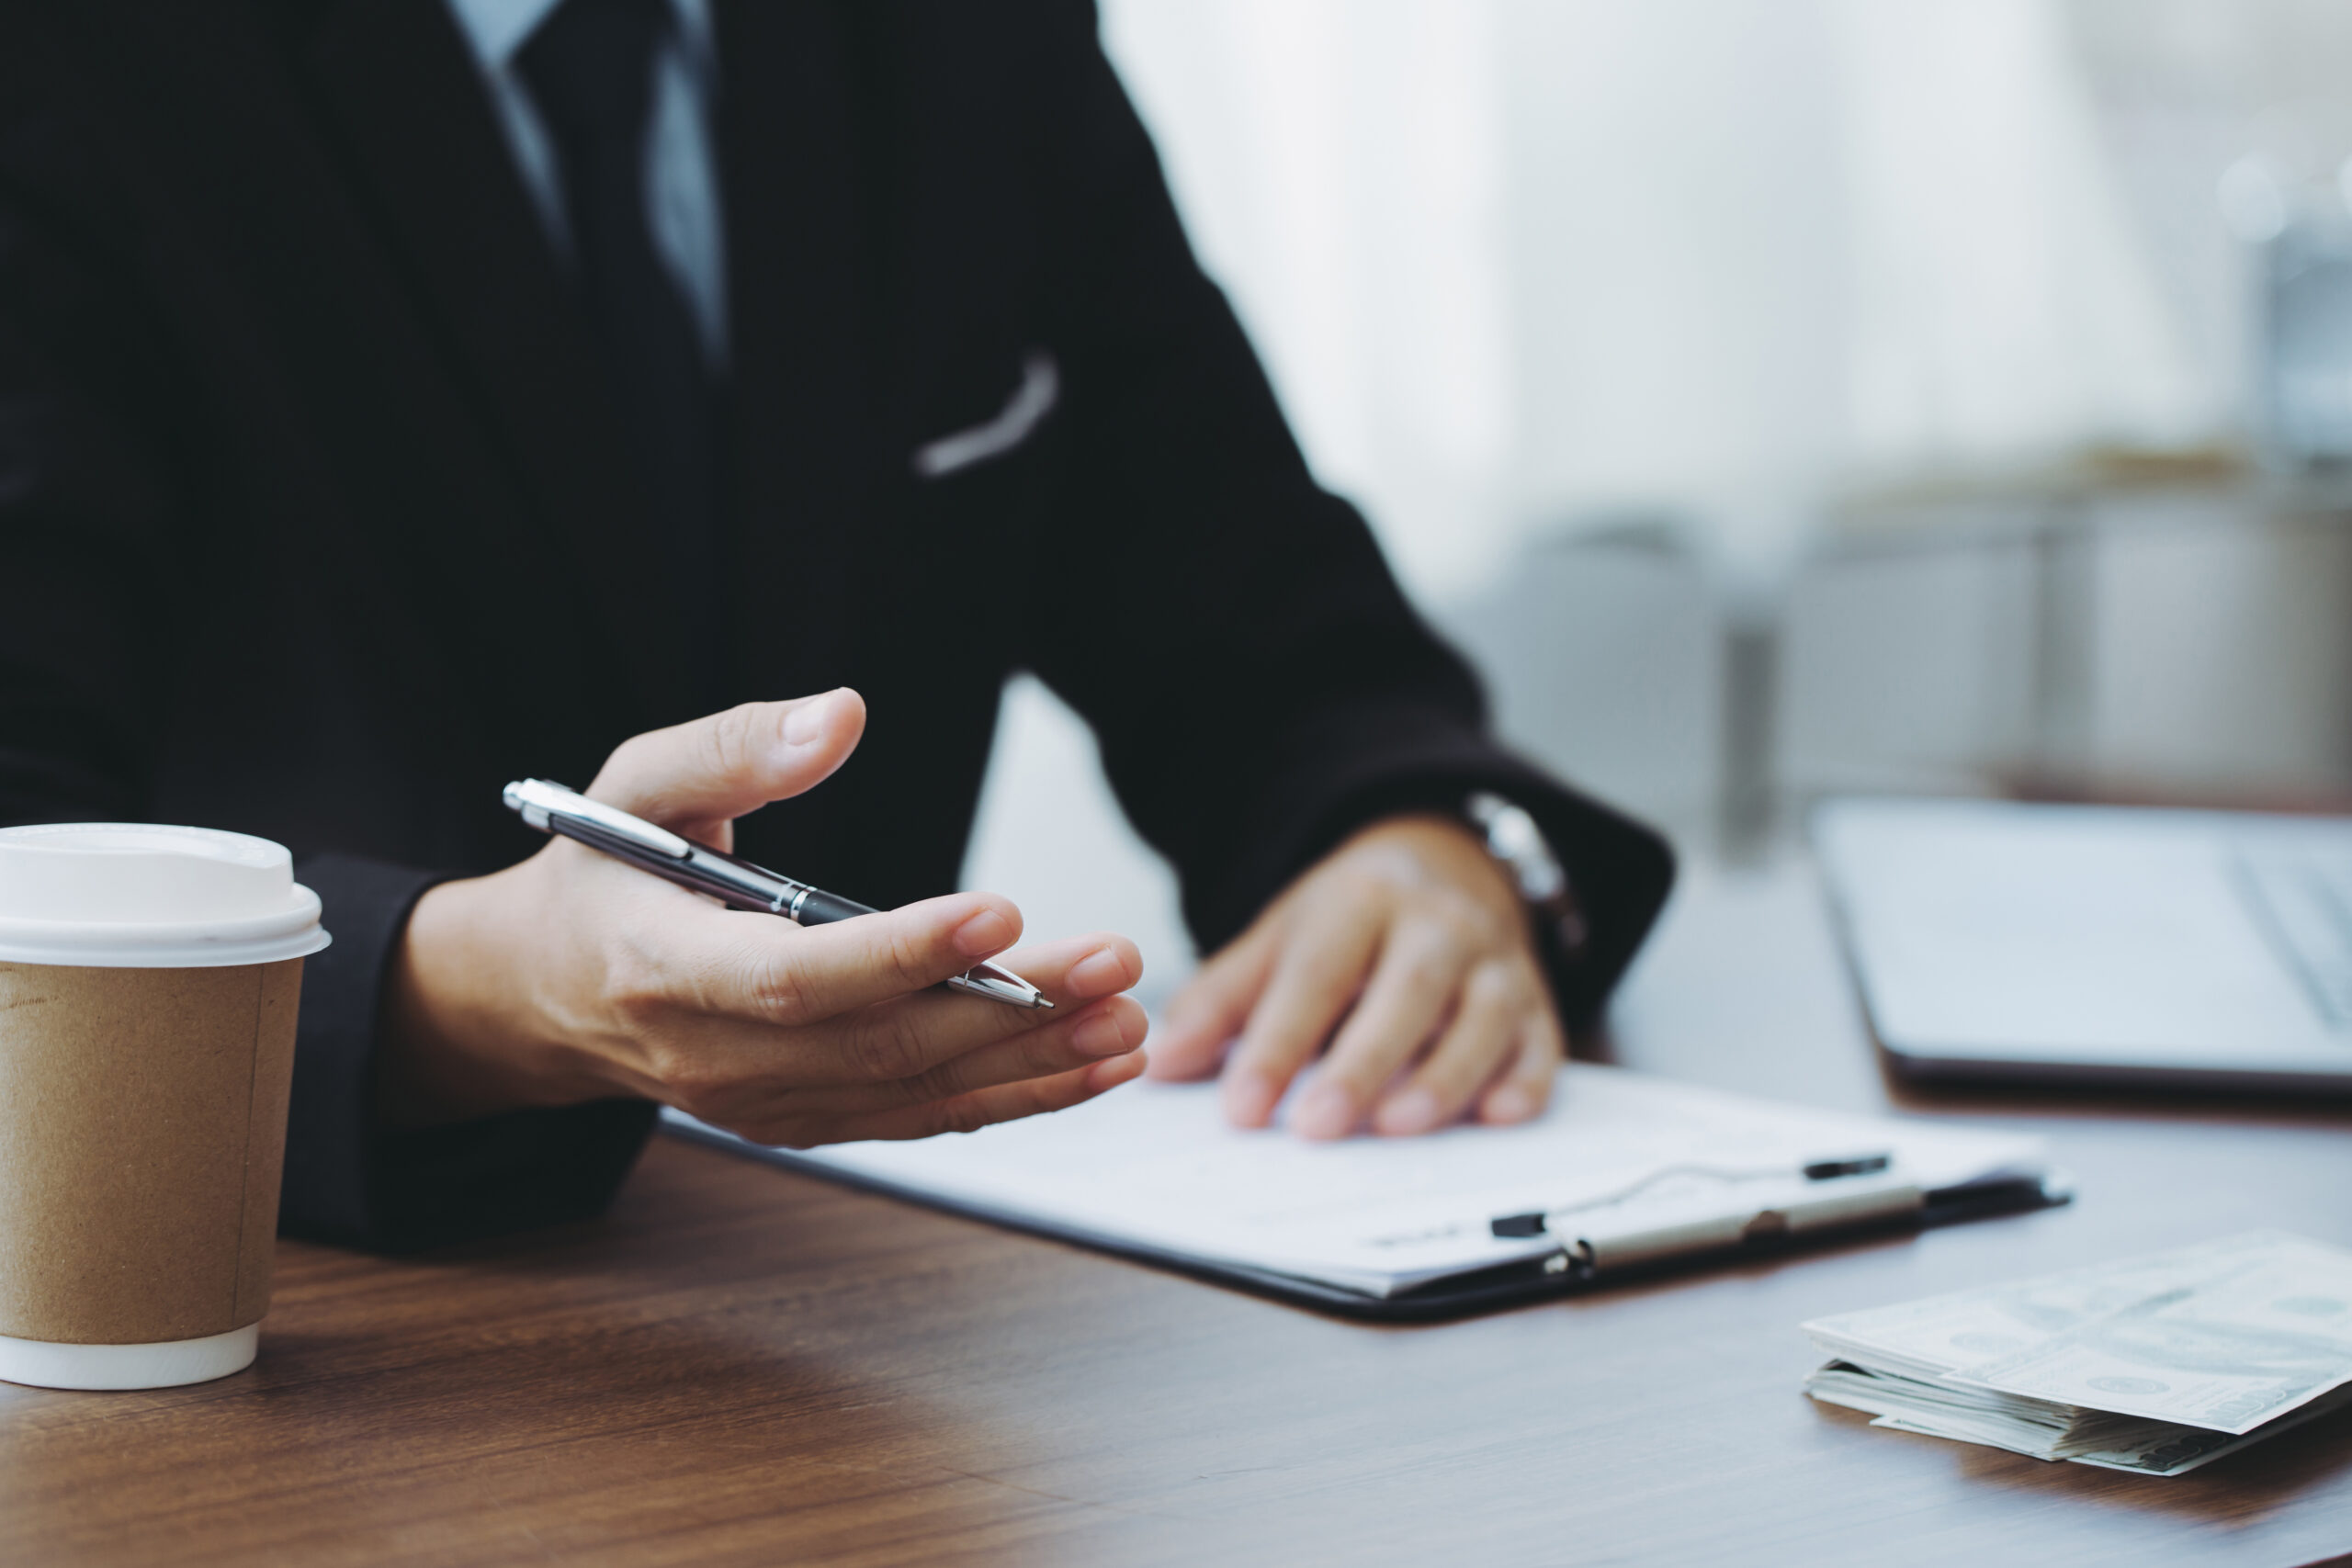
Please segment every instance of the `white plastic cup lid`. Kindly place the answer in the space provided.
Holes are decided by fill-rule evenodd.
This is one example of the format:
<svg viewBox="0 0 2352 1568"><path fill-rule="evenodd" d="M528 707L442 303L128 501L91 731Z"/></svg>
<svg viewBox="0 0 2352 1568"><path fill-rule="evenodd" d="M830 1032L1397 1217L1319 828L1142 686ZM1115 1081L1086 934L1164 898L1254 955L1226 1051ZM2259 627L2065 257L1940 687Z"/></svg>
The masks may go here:
<svg viewBox="0 0 2352 1568"><path fill-rule="evenodd" d="M214 967L266 963L310 954L328 946L317 895L294 882L289 851L268 840L202 828L138 824L68 823L0 829L0 961L81 966L142 967Z"/></svg>

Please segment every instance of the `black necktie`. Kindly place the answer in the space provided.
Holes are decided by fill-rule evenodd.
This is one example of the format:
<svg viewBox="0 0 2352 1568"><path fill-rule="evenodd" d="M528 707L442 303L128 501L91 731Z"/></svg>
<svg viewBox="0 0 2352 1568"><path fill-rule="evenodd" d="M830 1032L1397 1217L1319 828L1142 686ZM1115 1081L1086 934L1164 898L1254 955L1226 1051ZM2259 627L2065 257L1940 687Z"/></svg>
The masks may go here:
<svg viewBox="0 0 2352 1568"><path fill-rule="evenodd" d="M717 387L707 370L686 298L655 248L646 206L646 152L656 53L668 38L670 0L563 0L519 50L515 62L555 145L571 231L578 296L607 370L652 507L659 547L669 563L691 641L688 654L704 705L722 695L723 622L707 603L720 580L722 472Z"/></svg>

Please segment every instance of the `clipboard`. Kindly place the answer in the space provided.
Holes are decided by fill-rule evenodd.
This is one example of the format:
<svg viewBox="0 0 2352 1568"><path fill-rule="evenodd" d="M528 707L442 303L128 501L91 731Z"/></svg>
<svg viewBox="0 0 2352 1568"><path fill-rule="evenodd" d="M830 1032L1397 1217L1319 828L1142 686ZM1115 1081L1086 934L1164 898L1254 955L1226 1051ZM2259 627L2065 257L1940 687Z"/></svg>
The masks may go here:
<svg viewBox="0 0 2352 1568"><path fill-rule="evenodd" d="M955 1138L791 1150L764 1148L669 1110L662 1118L672 1133L734 1153L933 1208L1343 1316L1377 1321L1441 1320L1746 1258L1783 1254L1854 1234L1940 1224L2049 1206L2070 1196L2036 1140L1912 1118L1863 1117L1757 1100L1599 1066L1569 1065L1544 1117L1518 1128L1459 1127L1417 1138L1307 1143L1283 1131L1238 1132L1223 1124L1212 1085L1132 1085L1077 1109Z"/></svg>

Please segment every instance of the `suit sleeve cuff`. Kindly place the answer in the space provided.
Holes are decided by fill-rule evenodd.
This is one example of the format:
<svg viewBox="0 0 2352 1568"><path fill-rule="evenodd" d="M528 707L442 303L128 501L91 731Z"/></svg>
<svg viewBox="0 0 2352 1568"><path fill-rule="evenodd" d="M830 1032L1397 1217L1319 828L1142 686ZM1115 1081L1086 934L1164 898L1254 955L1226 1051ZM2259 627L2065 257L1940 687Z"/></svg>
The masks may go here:
<svg viewBox="0 0 2352 1568"><path fill-rule="evenodd" d="M656 1108L646 1102L618 1100L556 1110L530 1110L424 1131L396 1131L379 1125L374 1097L379 1021L390 962L416 900L445 875L338 853L304 857L297 874L321 897L333 944L305 965L279 1224L285 1234L383 1251L404 1251L595 1215L607 1205L650 1134Z"/></svg>

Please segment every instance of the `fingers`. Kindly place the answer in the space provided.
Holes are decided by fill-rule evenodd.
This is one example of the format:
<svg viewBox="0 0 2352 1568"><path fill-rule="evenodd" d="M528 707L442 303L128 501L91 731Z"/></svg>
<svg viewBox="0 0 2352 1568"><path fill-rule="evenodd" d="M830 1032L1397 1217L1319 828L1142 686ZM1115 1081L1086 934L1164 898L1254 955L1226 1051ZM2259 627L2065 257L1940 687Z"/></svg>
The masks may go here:
<svg viewBox="0 0 2352 1568"><path fill-rule="evenodd" d="M918 1077L973 1050L1078 1021L1074 1016L1086 1003L1129 988L1142 975L1141 956L1126 938L1104 933L1004 954L1000 962L1035 985L1058 1011L1030 1010L950 991L929 991L846 1015L828 1035L833 1054L825 1070L839 1082L884 1082ZM1141 1011L1133 1012L1141 1028Z"/></svg>
<svg viewBox="0 0 2352 1568"><path fill-rule="evenodd" d="M1130 940L1110 933L1099 933L1046 948L1006 953L997 964L1037 986L1059 1006L1129 990L1143 977L1141 954ZM1073 962L1058 956L1073 950L1082 954Z"/></svg>
<svg viewBox="0 0 2352 1568"><path fill-rule="evenodd" d="M1450 923L1434 920L1407 920L1393 926L1363 996L1334 1039L1311 1089L1304 1094L1288 1120L1291 1128L1305 1138L1341 1138L1353 1132L1381 1092L1437 1029L1453 1004L1473 954Z"/></svg>
<svg viewBox="0 0 2352 1568"><path fill-rule="evenodd" d="M1182 1080L1205 1077L1216 1071L1227 1046L1242 1029L1266 985L1278 947L1278 926L1263 923L1232 942L1207 961L1170 1003L1165 1021L1152 1054L1151 1076L1158 1080Z"/></svg>
<svg viewBox="0 0 2352 1568"><path fill-rule="evenodd" d="M614 751L587 792L591 796L706 841L713 841L715 829L775 800L801 794L828 777L856 746L865 724L864 700L854 690L844 689L785 702L753 703L630 739Z"/></svg>
<svg viewBox="0 0 2352 1568"><path fill-rule="evenodd" d="M1380 1101L1373 1121L1375 1131L1396 1136L1427 1132L1455 1121L1482 1089L1494 1082L1520 1047L1521 1033L1537 1011L1550 1010L1536 987L1542 983L1523 972L1523 965L1488 961L1475 967L1464 982L1453 1017L1427 1058Z"/></svg>
<svg viewBox="0 0 2352 1568"><path fill-rule="evenodd" d="M1001 962L1035 984L1057 1010L1028 1010L929 986L973 965L968 934L980 917L957 923L966 911L1004 909L1017 930L1018 912L992 895L964 894L895 911L808 930L754 928L760 949L733 966L717 989L693 998L693 1011L730 1014L724 1030L707 1031L700 1050L718 1071L750 1074L778 1088L888 1084L916 1078L968 1052L1045 1030L1068 1032L1082 1023L1085 1004L1130 988L1142 976L1141 957L1128 939L1104 932L1002 954ZM888 927L892 917L926 910L930 951L896 952ZM789 1058L778 1060L776 1031L801 1030L801 1043ZM714 914L712 918L736 924L753 923L751 917ZM1057 1071L1087 1058L1080 1056L1051 1064ZM1128 1002L1139 1028L1141 1011Z"/></svg>
<svg viewBox="0 0 2352 1568"><path fill-rule="evenodd" d="M793 1030L742 1017L718 1018L695 1002L675 1009L684 1026L666 1029L628 1081L629 1090L676 1106L700 1118L772 1142L837 1141L847 1134L828 1132L820 1140L787 1131L953 1098L1021 1079L1057 1076L1136 1049L1149 1027L1142 1008L1121 992L1141 976L1141 960L1125 938L1101 935L1010 953L1057 1004L1054 1010L1016 1008L953 991L934 988Z"/></svg>
<svg viewBox="0 0 2352 1568"><path fill-rule="evenodd" d="M648 1041L614 1069L624 1088L765 1142L803 1144L842 1140L842 1122L991 1090L1017 1081L1058 1077L1136 1050L1148 1030L1143 1009L1122 992L1141 977L1141 957L1126 939L1105 934L1007 953L1056 1005L1051 1010L1019 1008L937 987L790 1027L775 1018L805 1003L808 991L748 992L735 975L684 995L654 954L648 973L668 991L632 1008L649 1020ZM772 923L689 904L702 919L767 935ZM791 943L882 920L874 915L806 931L784 928ZM991 902L987 895L959 895L943 904ZM971 964L959 954L944 965L951 974Z"/></svg>
<svg viewBox="0 0 2352 1568"><path fill-rule="evenodd" d="M1002 1085L952 1098L850 1118L797 1145L806 1147L817 1142L916 1139L950 1132L971 1132L987 1125L1069 1109L1139 1077L1147 1065L1142 1053L1135 1052L1052 1077ZM792 1137L759 1140L792 1144Z"/></svg>
<svg viewBox="0 0 2352 1568"><path fill-rule="evenodd" d="M1479 1119L1491 1124L1509 1124L1528 1121L1542 1111L1552 1092L1565 1055L1565 1041L1555 1018L1547 1007L1523 1028L1521 1049L1503 1077L1480 1100Z"/></svg>
<svg viewBox="0 0 2352 1568"><path fill-rule="evenodd" d="M1142 1007L1130 998L1117 995L1041 1027L954 1056L916 1076L868 1089L880 1104L914 1105L949 1100L1023 1080L1042 1080L1135 1051L1145 1040L1148 1021Z"/></svg>
<svg viewBox="0 0 2352 1568"><path fill-rule="evenodd" d="M769 1142L809 1141L808 1128L830 1128L896 1111L953 1100L1019 1083L1046 1081L1133 1054L1143 1042L1148 1024L1143 1010L1131 998L1114 997L997 1043L963 1054L910 1077L846 1082L822 1082L801 1087L755 1076L736 1078L682 1107L700 1118ZM828 1132L818 1141L837 1141L847 1134Z"/></svg>
<svg viewBox="0 0 2352 1568"><path fill-rule="evenodd" d="M1141 953L1128 938L1113 933L1098 932L997 953L990 962L1028 980L1063 1015L1089 1002L1132 988L1143 976ZM908 997L893 1006L922 1015L928 1024L953 1029L960 1023L959 1049L967 1049L1057 1021L1057 1012L1012 1007L950 990L933 990Z"/></svg>
<svg viewBox="0 0 2352 1568"><path fill-rule="evenodd" d="M691 924L694 948L702 957L691 972L692 1001L696 1010L786 1028L805 1027L932 987L1010 947L1023 929L1020 912L1010 901L992 894L964 893L926 900L897 909L808 928L755 916L713 910Z"/></svg>
<svg viewBox="0 0 2352 1568"><path fill-rule="evenodd" d="M1241 1127L1263 1126L1295 1073L1319 1051L1339 1019L1355 1000L1386 917L1375 904L1330 902L1306 914L1285 937L1270 977L1226 1069L1220 1089L1227 1120Z"/></svg>

